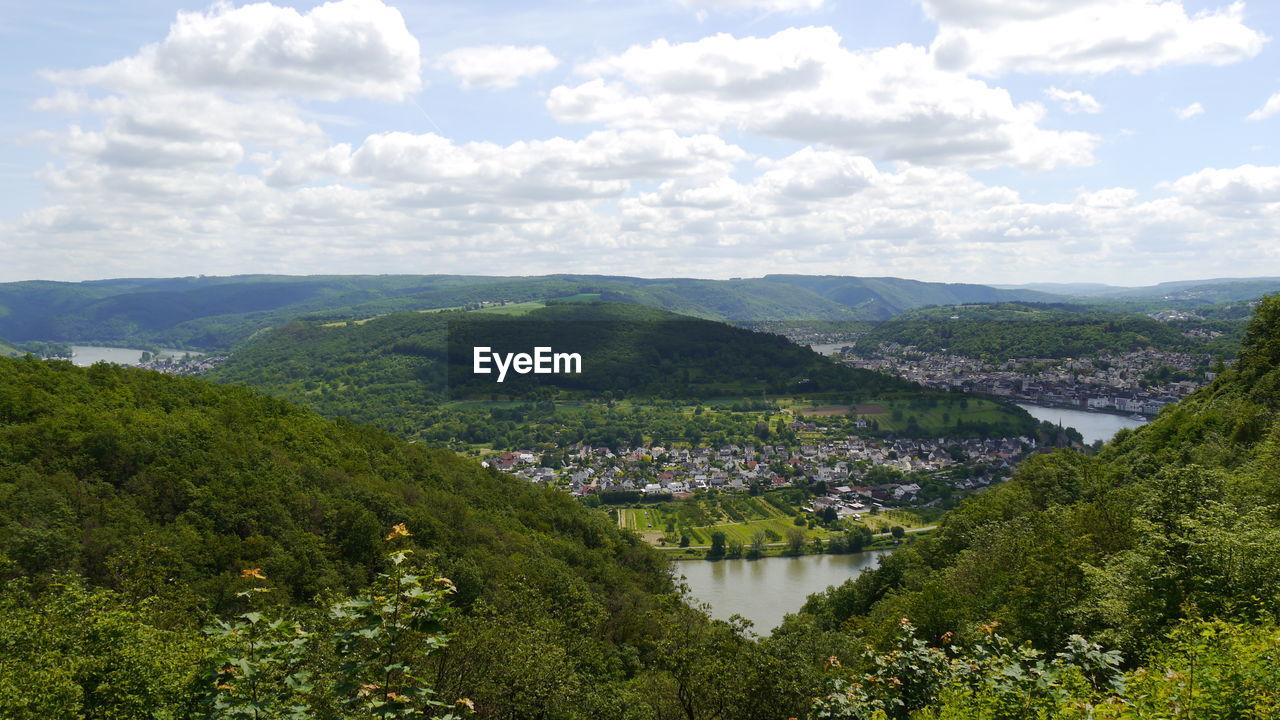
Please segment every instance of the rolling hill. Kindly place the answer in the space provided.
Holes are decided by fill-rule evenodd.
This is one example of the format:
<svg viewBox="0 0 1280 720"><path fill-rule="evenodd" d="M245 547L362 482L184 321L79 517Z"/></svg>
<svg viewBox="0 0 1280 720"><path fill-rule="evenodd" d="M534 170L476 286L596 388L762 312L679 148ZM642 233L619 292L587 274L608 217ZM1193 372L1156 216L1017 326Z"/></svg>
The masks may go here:
<svg viewBox="0 0 1280 720"><path fill-rule="evenodd" d="M1037 283L999 287L1012 290L1031 290L1069 297L1074 301L1133 300L1161 301L1188 304L1206 304L1228 302L1253 301L1267 294L1280 291L1280 278L1270 277L1251 278L1222 278L1166 282L1148 286L1124 287L1093 283Z"/></svg>
<svg viewBox="0 0 1280 720"><path fill-rule="evenodd" d="M647 305L697 317L734 323L882 319L914 306L963 302L1053 298L1024 291L1003 291L972 285L953 285L884 278L873 279L789 276L729 280L649 279L609 276L557 275L536 277L432 276L252 276L105 280L71 284L39 281L0 284L0 335L14 340L67 341L221 349L230 348L263 329L298 319L330 322L374 317L394 312L459 307L483 303L545 300L587 294L614 301Z"/></svg>
<svg viewBox="0 0 1280 720"><path fill-rule="evenodd" d="M948 432L962 436L1016 435L1033 431L1034 421L1021 410L936 391L888 376L844 366L777 336L631 304L595 302L552 305L516 316L479 312L399 313L364 322L332 325L293 323L256 338L205 377L219 382L246 384L337 417L373 424L403 436L439 443L458 437L469 442L514 446L540 442L635 443L639 435L685 441L691 426L676 406L715 401L807 396L847 405L870 400L929 405L949 412L951 423L944 429L927 424L901 431L907 434ZM582 375L511 376L502 384L471 374L472 348L478 345L525 353L538 344L582 355ZM658 416L619 414L606 408L621 398L646 406L670 406ZM561 412L552 400L579 408ZM602 415L580 409L585 405L605 411ZM742 419L748 436L754 420Z"/></svg>
<svg viewBox="0 0 1280 720"><path fill-rule="evenodd" d="M833 276L769 275L763 280L801 288L851 309L859 320L884 320L911 309L931 305L949 305L1021 301L1030 302L1049 302L1060 298L1044 293L1031 290L1003 290L983 285L951 283L932 283L894 278L864 278Z"/></svg>
<svg viewBox="0 0 1280 720"><path fill-rule="evenodd" d="M691 402L720 397L826 393L851 403L859 398L935 397L952 404L957 399L892 377L843 366L780 337L633 304L590 302L555 304L516 316L482 312L397 313L361 323L292 323L255 339L206 376L218 382L246 384L314 408L325 414L372 423L407 436L456 419L448 404L470 399L535 400L554 396L597 400L604 397ZM582 375L514 376L501 383L472 374L472 347L489 345L497 351L529 351L537 344L582 355ZM1031 420L1016 409L1008 409L1001 421L1012 434L1028 430Z"/></svg>

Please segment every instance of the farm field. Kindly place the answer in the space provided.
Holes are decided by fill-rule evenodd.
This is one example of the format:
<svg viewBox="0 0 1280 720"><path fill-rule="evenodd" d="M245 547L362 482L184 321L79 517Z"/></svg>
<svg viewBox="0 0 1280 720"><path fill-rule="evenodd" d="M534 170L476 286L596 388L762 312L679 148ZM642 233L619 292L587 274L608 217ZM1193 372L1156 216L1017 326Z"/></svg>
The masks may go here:
<svg viewBox="0 0 1280 720"><path fill-rule="evenodd" d="M505 305L496 305L473 311L479 313L519 316L524 315L541 308L546 307L546 303L539 301L529 301L531 302L512 303Z"/></svg>

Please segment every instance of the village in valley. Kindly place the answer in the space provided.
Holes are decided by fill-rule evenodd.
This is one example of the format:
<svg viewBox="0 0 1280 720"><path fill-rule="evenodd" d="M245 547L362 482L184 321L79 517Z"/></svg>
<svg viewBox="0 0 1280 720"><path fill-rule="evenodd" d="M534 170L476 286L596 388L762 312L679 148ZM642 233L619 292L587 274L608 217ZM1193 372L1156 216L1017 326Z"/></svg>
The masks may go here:
<svg viewBox="0 0 1280 720"><path fill-rule="evenodd" d="M844 438L811 439L791 448L769 444L687 448L644 447L617 449L581 446L562 454L515 451L494 455L487 461L492 467L537 482L561 487L580 498L598 497L610 502L684 500L709 491L756 494L775 488L804 487L820 498L829 495L840 498L837 510L841 516L858 512L858 501L896 506L932 506L956 492L979 491L1009 474L1017 461L1037 448L1037 440L1030 437L991 439L881 439L851 435ZM798 419L793 424L803 432L820 434L825 428Z"/></svg>
<svg viewBox="0 0 1280 720"><path fill-rule="evenodd" d="M1082 358L1016 358L995 362L951 354L922 352L913 347L886 342L866 356L843 351L839 358L852 366L890 374L938 389L963 391L1045 406L1107 411L1152 416L1165 406L1187 396L1216 377L1216 357L1150 349Z"/></svg>

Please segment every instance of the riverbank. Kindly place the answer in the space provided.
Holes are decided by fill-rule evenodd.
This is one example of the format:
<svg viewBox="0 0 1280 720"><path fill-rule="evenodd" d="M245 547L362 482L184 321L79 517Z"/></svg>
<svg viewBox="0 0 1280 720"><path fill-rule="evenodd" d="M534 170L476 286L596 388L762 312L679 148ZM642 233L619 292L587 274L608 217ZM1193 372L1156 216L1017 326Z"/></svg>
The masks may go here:
<svg viewBox="0 0 1280 720"><path fill-rule="evenodd" d="M792 552L788 542L774 542L765 544L762 554L757 558L718 558L710 559L706 557L710 545L703 545L686 547L670 546L655 546L656 549L670 554L672 560L682 561L697 560L707 560L714 563L723 560L749 560L779 557L803 557L819 555L849 555L858 553L830 553L825 550L817 552L813 543L807 543L799 553ZM891 550L911 541L917 536L924 536L936 529L936 525L904 530L904 538L900 540L894 539L890 533L880 533L872 536L872 542L864 547L862 552Z"/></svg>

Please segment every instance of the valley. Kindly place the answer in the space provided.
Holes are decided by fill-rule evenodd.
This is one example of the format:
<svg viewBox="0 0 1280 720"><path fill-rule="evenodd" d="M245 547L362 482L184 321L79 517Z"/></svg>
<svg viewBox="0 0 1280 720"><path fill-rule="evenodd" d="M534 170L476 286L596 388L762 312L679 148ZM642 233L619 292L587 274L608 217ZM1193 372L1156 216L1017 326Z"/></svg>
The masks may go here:
<svg viewBox="0 0 1280 720"><path fill-rule="evenodd" d="M919 662L938 662L933 644L909 644L951 632L959 661L997 678L1022 662L983 643L1026 643L1060 653L1087 632L1091 650L1131 658L1124 700L1136 704L1179 685L1148 685L1144 668L1182 668L1187 632L1220 628L1219 668L1239 649L1267 642L1268 621L1232 603L1278 591L1265 546L1275 524L1259 500L1271 494L1275 299L1260 302L1248 331L1160 334L1139 317L1090 316L1067 336L1041 317L992 344L982 324L1007 322L1008 305L958 307L940 318L927 308L900 321L784 327L843 348L828 358L777 335L580 293L570 298L466 303L429 312L393 312L356 320L298 319L257 331L229 352L149 359L136 368L24 358L0 361L0 566L13 582L0 597L0 637L29 663L88 652L119 659L118 646L89 649L76 624L55 620L62 656L40 650L20 619L36 596L77 607L81 626L126 622L133 644L162 631L168 651L149 650L168 670L128 669L158 678L149 704L165 707L226 644L204 642L192 617L214 615L244 623L246 587L278 593L268 612L306 620L324 594L352 596L385 575L384 542L422 551L423 570L457 589L447 648L424 657L444 690L484 707L507 706L503 688L516 681L540 688L522 706L596 714L620 692L671 698L649 684L728 663L744 674L714 681L744 717L898 699L892 686L849 695L838 678L887 666L893 655L863 656L849 647L885 652L908 643ZM504 382L459 376L459 358L479 341L500 351L543 344L581 353L581 373L508 376ZM1105 395L1114 411L1154 415L1150 424L1095 444L1071 428L1036 420L1013 400L1085 409ZM972 355L936 343L956 314L974 313ZM1151 578L1145 568L1168 565L1168 532L1191 549L1181 577ZM951 703L958 678L947 671L920 686L924 703ZM1035 702L1109 702L1115 691L1085 684ZM451 674L454 664L490 664L496 653L507 670ZM1166 598L1195 602L1215 617L1200 621ZM794 685L774 686L778 664L795 668ZM76 586L48 584L58 571L82 578ZM140 597L159 598L164 611L138 611ZM621 653L637 664L627 671L605 660ZM1046 348L1043 357L1009 355L1026 347ZM1061 673L1082 668L1058 654ZM744 612L755 633L730 618ZM921 344L894 344L907 331ZM815 651L840 663L814 664Z"/></svg>

